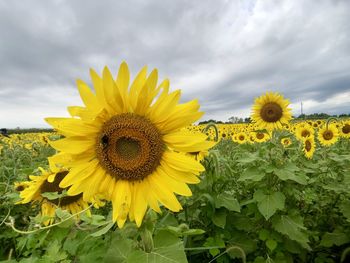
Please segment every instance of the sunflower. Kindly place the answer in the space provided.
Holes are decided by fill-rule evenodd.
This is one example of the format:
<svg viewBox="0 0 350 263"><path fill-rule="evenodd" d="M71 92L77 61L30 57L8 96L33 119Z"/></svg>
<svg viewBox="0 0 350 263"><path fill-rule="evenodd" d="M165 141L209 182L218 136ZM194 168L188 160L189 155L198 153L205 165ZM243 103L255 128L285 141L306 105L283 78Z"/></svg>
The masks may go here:
<svg viewBox="0 0 350 263"><path fill-rule="evenodd" d="M315 131L311 125L307 123L301 123L296 126L295 135L297 139L302 141L306 139L307 137L314 136Z"/></svg>
<svg viewBox="0 0 350 263"><path fill-rule="evenodd" d="M212 147L215 143L206 140L207 136L201 133L194 133L183 129L200 118L204 113L198 111L199 107L197 99L183 104L178 104L181 93L180 89L169 93L169 83L167 79L157 86L158 73L155 68L148 77L146 66L140 71L129 88L130 73L127 64L123 61L115 80L106 66L101 77L94 71L90 71L95 93L82 81L78 80L77 85L85 107L68 107L72 118L49 118L45 120L66 138L49 143L60 153L50 158L54 163L71 168L70 173L61 181L60 187L69 187L68 194L75 195L82 194L84 199L88 201L99 193L105 193L108 200L112 200L113 210L113 219L121 229L128 217L139 226L149 205L155 212L160 212L159 202L167 208L175 212L183 209L174 193L186 196L191 196L191 191L187 184L199 183L198 175L205 170L198 160L187 156L187 153L205 151Z"/></svg>
<svg viewBox="0 0 350 263"><path fill-rule="evenodd" d="M318 138L320 142L323 146L329 146L337 142L339 135L339 134L338 130L334 124L329 124L331 125L326 125L318 131Z"/></svg>
<svg viewBox="0 0 350 263"><path fill-rule="evenodd" d="M281 141L281 143L285 148L291 145L292 143L291 139L289 138L282 138Z"/></svg>
<svg viewBox="0 0 350 263"><path fill-rule="evenodd" d="M41 216L50 218L42 222L46 225L52 224L54 222L55 212L56 208L58 207L71 213L75 214L89 207L88 206L87 202L83 201L82 194L71 196L64 196L60 198L54 199L48 199L41 194L46 193L52 193L56 192L61 195L65 189L58 187L60 183L68 173L65 169L58 172L45 171L43 168L39 168L42 174L39 176L30 175L30 181L26 182L15 183L16 190L20 191L20 196L22 200L19 201L18 204L25 204L31 202L39 202L41 205ZM88 210L87 215L91 214Z"/></svg>
<svg viewBox="0 0 350 263"><path fill-rule="evenodd" d="M260 143L268 141L271 137L272 136L268 133L262 132L253 132L254 141Z"/></svg>
<svg viewBox="0 0 350 263"><path fill-rule="evenodd" d="M234 135L235 139L234 141L240 144L242 144L246 143L249 139L249 138L245 132L239 132L238 134Z"/></svg>
<svg viewBox="0 0 350 263"><path fill-rule="evenodd" d="M255 103L252 108L252 112L251 117L252 121L255 122L259 129L268 129L266 130L283 129L283 124L287 124L292 118L289 106L289 101L283 98L283 96L278 93L267 92L266 94L259 97L255 99Z"/></svg>
<svg viewBox="0 0 350 263"><path fill-rule="evenodd" d="M350 120L346 120L348 121L344 121L341 126L339 130L340 130L341 136L345 138L350 138Z"/></svg>
<svg viewBox="0 0 350 263"><path fill-rule="evenodd" d="M316 149L316 147L315 140L313 136L309 136L311 137L307 137L303 142L303 151L306 158L311 159Z"/></svg>

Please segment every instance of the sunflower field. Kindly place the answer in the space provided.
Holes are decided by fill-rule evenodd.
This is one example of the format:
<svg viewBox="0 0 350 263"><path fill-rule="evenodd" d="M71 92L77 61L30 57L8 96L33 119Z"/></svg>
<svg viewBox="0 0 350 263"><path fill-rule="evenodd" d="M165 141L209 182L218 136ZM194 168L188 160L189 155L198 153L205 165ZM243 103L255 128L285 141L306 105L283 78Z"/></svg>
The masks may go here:
<svg viewBox="0 0 350 263"><path fill-rule="evenodd" d="M0 262L151 262L164 263L201 262L350 262L350 119L332 118L325 120L296 120L292 118L288 100L278 93L269 92L255 99L252 108L252 123L193 125L203 115L196 100L180 104L181 90L170 92L167 78L158 85L157 69L147 75L147 68L143 68L131 83L127 63L122 63L115 79L106 67L101 76L91 69L92 89L82 80L76 81L84 106L68 106L70 118L46 118L56 132L0 135Z"/></svg>

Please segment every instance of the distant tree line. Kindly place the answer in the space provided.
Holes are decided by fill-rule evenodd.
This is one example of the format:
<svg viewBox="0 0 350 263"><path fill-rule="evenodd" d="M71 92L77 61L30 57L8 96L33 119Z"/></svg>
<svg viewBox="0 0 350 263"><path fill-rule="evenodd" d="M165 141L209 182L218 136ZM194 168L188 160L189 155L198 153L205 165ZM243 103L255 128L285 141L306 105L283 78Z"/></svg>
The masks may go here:
<svg viewBox="0 0 350 263"><path fill-rule="evenodd" d="M22 129L18 127L14 129L10 129L2 128L0 130L1 130L1 134L4 135L15 134L32 133L50 132L51 132L55 131L53 129L43 128L26 128Z"/></svg>
<svg viewBox="0 0 350 263"><path fill-rule="evenodd" d="M293 116L294 119L327 119L331 117L342 118L350 118L350 112L349 114L331 115L324 113L314 113L312 114L302 114L297 117ZM199 122L199 124L206 124L211 123L220 124L224 124L243 123L249 123L251 122L251 118L249 117L244 118L233 116L231 116L226 122L214 120L214 119L207 120Z"/></svg>

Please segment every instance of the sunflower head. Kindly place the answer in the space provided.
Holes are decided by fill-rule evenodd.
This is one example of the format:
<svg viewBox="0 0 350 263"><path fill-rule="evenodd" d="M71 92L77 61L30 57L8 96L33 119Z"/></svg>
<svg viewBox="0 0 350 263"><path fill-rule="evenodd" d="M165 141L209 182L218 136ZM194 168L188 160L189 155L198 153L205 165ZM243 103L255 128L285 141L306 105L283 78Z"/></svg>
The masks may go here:
<svg viewBox="0 0 350 263"><path fill-rule="evenodd" d="M281 141L281 143L285 148L291 145L292 143L291 139L289 138L282 138Z"/></svg>
<svg viewBox="0 0 350 263"><path fill-rule="evenodd" d="M131 84L128 66L124 61L120 67L115 80L106 66L101 76L91 69L91 75L94 91L82 80L77 81L79 91L85 107L70 107L69 111L73 118L46 118L47 122L66 138L49 143L60 152L49 159L57 166L64 166L71 169L68 175L60 182L59 187L64 188L69 187L68 195L82 195L85 201L90 201L102 192L113 205L113 221L117 222L119 227L123 226L128 217L139 226L148 207L160 213L159 202L174 212L181 210L181 206L174 193L187 196L192 194L186 183L199 183L198 175L204 170L198 159L190 158L190 153L205 152L216 143L207 141L207 136L194 129L184 129L204 115L199 110L199 103L195 100L179 105L181 90L169 92L169 81L165 80L158 85L158 70L153 70L148 76L146 66L139 72Z"/></svg>
<svg viewBox="0 0 350 263"><path fill-rule="evenodd" d="M289 101L283 98L283 96L278 93L267 92L266 94L259 97L255 99L255 104L253 105L251 118L257 125L261 129L269 129L267 130L282 129L282 124L288 124L289 120L291 120L291 115L289 105Z"/></svg>
<svg viewBox="0 0 350 263"><path fill-rule="evenodd" d="M339 129L342 137L346 138L350 138L350 120L346 120L348 121L344 121L340 127Z"/></svg>
<svg viewBox="0 0 350 263"><path fill-rule="evenodd" d="M309 137L314 136L315 131L314 130L312 126L309 125L311 124L305 123L301 123L296 126L295 134L296 138L300 140L304 140Z"/></svg>
<svg viewBox="0 0 350 263"><path fill-rule="evenodd" d="M309 136L311 137L307 137L303 142L303 151L306 158L310 159L312 158L314 153L316 149L316 147L315 140L313 136Z"/></svg>
<svg viewBox="0 0 350 263"><path fill-rule="evenodd" d="M42 174L39 176L30 176L30 181L26 182L21 182L19 186L26 186L20 189L20 197L23 199L17 203L22 204L33 202L38 202L41 206L41 215L45 217L45 216L51 218L43 222L46 225L50 224L54 222L55 212L56 208L59 207L71 213L76 213L88 207L87 203L82 200L82 195L69 196L65 195L57 198L51 198L45 197L47 193L56 193L61 195L65 189L58 186L62 180L68 173L65 169L54 173L50 171L46 171L40 167ZM80 218L77 214L76 219Z"/></svg>
<svg viewBox="0 0 350 263"><path fill-rule="evenodd" d="M337 142L339 135L338 128L333 124L329 124L331 125L326 125L318 131L318 138L320 142L323 146L329 146Z"/></svg>

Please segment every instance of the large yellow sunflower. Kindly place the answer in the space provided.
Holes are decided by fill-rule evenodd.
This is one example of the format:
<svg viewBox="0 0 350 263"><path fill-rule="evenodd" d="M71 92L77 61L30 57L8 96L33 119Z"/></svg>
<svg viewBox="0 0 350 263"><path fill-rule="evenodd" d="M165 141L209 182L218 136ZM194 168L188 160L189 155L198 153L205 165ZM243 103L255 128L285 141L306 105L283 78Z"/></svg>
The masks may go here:
<svg viewBox="0 0 350 263"><path fill-rule="evenodd" d="M123 61L115 80L106 66L101 77L93 70L90 70L94 92L83 81L78 80L77 85L85 107L68 107L72 118L49 118L45 120L66 137L60 140L51 142L52 147L61 152L50 158L54 163L71 168L70 173L60 182L60 187L70 187L68 193L74 195L83 194L84 200L88 201L97 194L103 192L113 205L113 220L117 222L119 227L123 227L127 217L140 226L148 206L160 213L159 202L172 211L178 211L182 208L174 193L186 196L193 194L187 184L199 183L198 175L205 170L198 160L187 156L187 153L205 151L212 147L215 143L206 140L207 136L200 133L195 133L182 129L199 119L203 113L198 111L199 107L197 99L183 104L178 104L181 91L169 92L169 83L167 79L157 86L158 74L156 68L147 77L147 67L142 68L130 86L130 76L127 64Z"/></svg>
<svg viewBox="0 0 350 263"><path fill-rule="evenodd" d="M58 187L60 183L68 173L65 169L57 172L46 171L40 168L42 174L39 176L30 175L30 181L27 182L15 183L16 190L20 191L20 195L21 199L18 203L23 204L31 202L39 202L41 206L41 216L50 218L42 222L46 225L51 224L54 222L56 208L59 207L73 214L75 214L87 208L88 208L88 203L84 201L81 194L76 195L72 196L64 196L60 198L50 200L42 195L44 193L51 193L56 192L60 195L65 189ZM91 212L87 211L87 215Z"/></svg>
<svg viewBox="0 0 350 263"><path fill-rule="evenodd" d="M255 99L255 103L252 108L252 112L251 117L252 121L256 123L257 127L260 129L274 130L275 129L283 129L283 124L287 124L292 118L290 110L288 107L290 102L278 93L268 92L266 94L259 97Z"/></svg>
<svg viewBox="0 0 350 263"><path fill-rule="evenodd" d="M337 142L339 135L339 133L337 127L333 124L329 124L331 125L326 125L318 131L318 138L320 142L323 146L329 146Z"/></svg>

